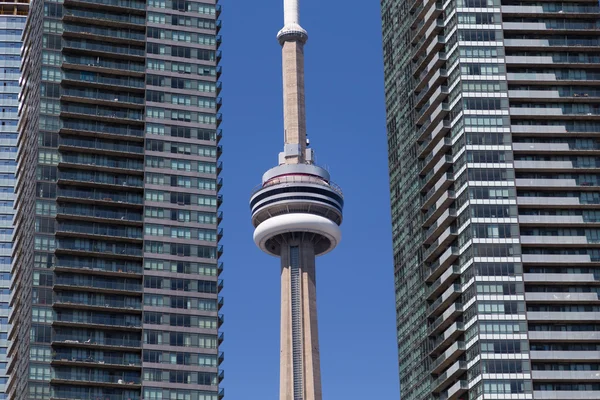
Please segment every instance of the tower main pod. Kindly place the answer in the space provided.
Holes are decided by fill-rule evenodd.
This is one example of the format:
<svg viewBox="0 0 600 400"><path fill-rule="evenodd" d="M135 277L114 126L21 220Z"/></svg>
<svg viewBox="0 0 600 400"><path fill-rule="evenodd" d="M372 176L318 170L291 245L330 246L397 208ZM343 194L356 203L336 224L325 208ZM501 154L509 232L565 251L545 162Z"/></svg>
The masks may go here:
<svg viewBox="0 0 600 400"><path fill-rule="evenodd" d="M255 242L259 248L268 254L279 257L281 261L281 333L280 374L280 400L322 400L316 301L315 257L335 249L341 238L340 225L342 221L343 197L341 190L331 182L329 172L313 164L313 151L307 146L306 131L304 74L304 46L308 37L307 32L299 24L299 0L284 0L285 25L277 37L282 47L284 110L284 151L279 154L279 165L266 172L263 176L261 186L252 194L250 203Z"/></svg>

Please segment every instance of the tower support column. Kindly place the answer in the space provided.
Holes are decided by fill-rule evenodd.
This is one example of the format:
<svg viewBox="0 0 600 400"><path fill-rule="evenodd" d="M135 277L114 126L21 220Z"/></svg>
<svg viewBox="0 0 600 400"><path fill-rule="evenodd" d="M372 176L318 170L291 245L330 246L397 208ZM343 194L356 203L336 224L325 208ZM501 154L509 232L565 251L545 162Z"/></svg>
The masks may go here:
<svg viewBox="0 0 600 400"><path fill-rule="evenodd" d="M297 40L293 41L286 41L282 44L284 115L284 142L287 147L285 153L287 163L292 164L302 163L305 161L306 141L305 89L304 82L304 44L300 41Z"/></svg>
<svg viewBox="0 0 600 400"><path fill-rule="evenodd" d="M281 339L280 362L280 400L322 400L321 380L317 317L316 293L315 256L314 244L310 241L299 239L291 239L281 247Z"/></svg>

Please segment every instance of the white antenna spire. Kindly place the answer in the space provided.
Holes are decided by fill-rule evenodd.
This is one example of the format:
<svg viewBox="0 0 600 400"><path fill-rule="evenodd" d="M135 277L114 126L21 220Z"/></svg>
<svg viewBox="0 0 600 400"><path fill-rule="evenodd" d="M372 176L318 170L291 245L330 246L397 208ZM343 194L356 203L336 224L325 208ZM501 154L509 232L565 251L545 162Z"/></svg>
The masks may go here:
<svg viewBox="0 0 600 400"><path fill-rule="evenodd" d="M306 42L308 36L306 31L300 25L300 17L299 6L300 0L284 0L284 27L278 32L278 40L282 43L291 36L296 40Z"/></svg>
<svg viewBox="0 0 600 400"><path fill-rule="evenodd" d="M299 10L299 0L284 0L284 22L285 26L296 24L296 25L300 25Z"/></svg>

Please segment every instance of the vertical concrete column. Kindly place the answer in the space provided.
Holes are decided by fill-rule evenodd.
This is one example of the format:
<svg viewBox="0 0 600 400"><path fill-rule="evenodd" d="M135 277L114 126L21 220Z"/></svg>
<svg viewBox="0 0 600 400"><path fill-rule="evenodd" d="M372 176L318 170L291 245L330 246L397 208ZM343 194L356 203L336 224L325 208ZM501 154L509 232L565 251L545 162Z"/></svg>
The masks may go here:
<svg viewBox="0 0 600 400"><path fill-rule="evenodd" d="M304 355L305 400L322 400L320 360L317 313L316 284L315 255L314 246L313 242L302 242L300 247L301 251L300 257L301 261L302 285L302 292L304 331L303 329Z"/></svg>
<svg viewBox="0 0 600 400"><path fill-rule="evenodd" d="M321 378L317 318L315 264L314 243L297 240L282 246L281 255L281 338L280 361L280 400L322 400ZM302 340L302 363L300 371L303 399L294 398L294 377L292 307L292 285L290 259L290 246L298 246L300 250L300 309L302 320L300 336Z"/></svg>
<svg viewBox="0 0 600 400"><path fill-rule="evenodd" d="M280 258L281 262L281 305L280 338L280 399L293 400L293 375L291 323L291 284L289 262L290 255L289 246L282 246Z"/></svg>
<svg viewBox="0 0 600 400"><path fill-rule="evenodd" d="M283 73L284 119L285 139L285 145L294 144L299 146L299 155L294 157L286 157L286 162L290 164L295 164L304 162L306 145L306 126L305 103L304 70L304 44L298 41L285 41L282 47Z"/></svg>

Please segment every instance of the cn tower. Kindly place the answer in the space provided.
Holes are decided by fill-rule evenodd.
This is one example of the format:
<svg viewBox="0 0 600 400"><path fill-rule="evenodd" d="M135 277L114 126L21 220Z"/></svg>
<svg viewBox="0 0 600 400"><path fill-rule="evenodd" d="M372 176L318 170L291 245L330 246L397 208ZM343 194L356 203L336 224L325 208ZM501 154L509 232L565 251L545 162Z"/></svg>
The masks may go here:
<svg viewBox="0 0 600 400"><path fill-rule="evenodd" d="M284 0L284 26L276 36L282 47L284 124L284 151L279 154L278 165L263 174L262 183L252 194L250 203L255 242L260 249L270 255L280 257L281 264L280 400L321 400L322 396L317 318L315 258L333 250L341 240L340 225L342 221L343 196L341 190L331 182L329 172L314 164L314 152L308 145L306 130L304 72L304 46L308 38L307 32L300 26L299 11L299 0Z"/></svg>

